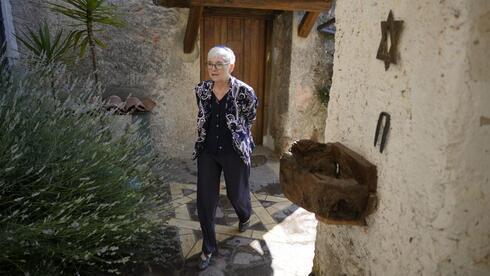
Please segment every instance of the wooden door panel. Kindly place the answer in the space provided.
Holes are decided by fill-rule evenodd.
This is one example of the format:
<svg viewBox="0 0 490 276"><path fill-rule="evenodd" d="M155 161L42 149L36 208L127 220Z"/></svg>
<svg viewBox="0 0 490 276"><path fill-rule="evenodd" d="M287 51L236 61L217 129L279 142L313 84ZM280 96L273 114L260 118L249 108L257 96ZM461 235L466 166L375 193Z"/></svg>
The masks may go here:
<svg viewBox="0 0 490 276"><path fill-rule="evenodd" d="M248 17L239 17L219 15L219 16L214 15L208 16L204 15L201 27L201 80L209 79L206 63L207 63L207 54L211 47L218 45L225 45L233 50L236 56L235 70L232 74L239 79L250 85L255 91L259 100L259 107L257 111L257 119L253 126L252 131L254 140L258 145L262 144L262 136L264 112L263 103L264 98L265 70L265 50L266 20L262 18Z"/></svg>

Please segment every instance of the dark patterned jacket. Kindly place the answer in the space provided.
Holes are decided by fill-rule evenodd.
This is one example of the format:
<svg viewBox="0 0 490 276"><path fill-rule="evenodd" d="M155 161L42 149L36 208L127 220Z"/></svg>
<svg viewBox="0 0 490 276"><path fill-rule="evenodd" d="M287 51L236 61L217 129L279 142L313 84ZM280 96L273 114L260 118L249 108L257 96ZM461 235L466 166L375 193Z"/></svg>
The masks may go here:
<svg viewBox="0 0 490 276"><path fill-rule="evenodd" d="M245 163L250 165L250 160L251 154L255 146L251 133L251 127L253 122L256 118L256 112L258 101L253 88L231 75L230 85L231 89L226 100L226 120L228 129L231 131L234 149ZM195 144L195 149L193 155L193 159L197 158L204 147L206 138L206 131L208 122L211 112L211 107L213 80L207 80L199 83L195 88L196 97L198 106L197 127L198 138Z"/></svg>

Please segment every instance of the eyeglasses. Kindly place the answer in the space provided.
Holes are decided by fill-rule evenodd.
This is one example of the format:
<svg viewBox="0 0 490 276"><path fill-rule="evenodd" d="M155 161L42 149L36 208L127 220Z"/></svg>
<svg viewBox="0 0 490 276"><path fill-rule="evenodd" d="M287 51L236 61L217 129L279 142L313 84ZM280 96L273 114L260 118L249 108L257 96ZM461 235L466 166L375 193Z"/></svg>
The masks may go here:
<svg viewBox="0 0 490 276"><path fill-rule="evenodd" d="M223 69L225 65L230 64L228 63L218 63L214 64L209 62L208 61L207 66L209 70L213 69L213 68L217 70L221 70Z"/></svg>

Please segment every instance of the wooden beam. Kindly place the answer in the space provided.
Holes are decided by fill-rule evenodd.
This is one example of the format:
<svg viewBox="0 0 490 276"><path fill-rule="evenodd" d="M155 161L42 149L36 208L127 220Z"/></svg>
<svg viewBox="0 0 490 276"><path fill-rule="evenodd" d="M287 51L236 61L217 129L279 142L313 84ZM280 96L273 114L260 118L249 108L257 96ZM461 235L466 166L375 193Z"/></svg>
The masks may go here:
<svg viewBox="0 0 490 276"><path fill-rule="evenodd" d="M210 7L221 7L257 9L280 10L299 11L297 10L306 11L318 11L320 12L329 9L331 5L331 0L270 0L266 1L258 0L190 0L192 5L202 5Z"/></svg>
<svg viewBox="0 0 490 276"><path fill-rule="evenodd" d="M189 11L188 19L187 24L184 41L184 53L191 53L193 50L195 46L197 38L204 7L202 6L192 6Z"/></svg>
<svg viewBox="0 0 490 276"><path fill-rule="evenodd" d="M269 0L265 1L261 0L190 0L190 4L193 6L222 7L237 8L244 8L276 10L300 11L304 11L321 12L327 10L331 7L332 0Z"/></svg>
<svg viewBox="0 0 490 276"><path fill-rule="evenodd" d="M298 28L298 36L303 37L307 37L309 34L316 21L316 20L320 14L319 12L306 12L301 21Z"/></svg>
<svg viewBox="0 0 490 276"><path fill-rule="evenodd" d="M234 8L206 7L204 10L204 16L216 16L239 17L249 17L253 16L254 18L273 19L278 12L271 10L246 9Z"/></svg>
<svg viewBox="0 0 490 276"><path fill-rule="evenodd" d="M170 8L173 7L190 7L190 0L153 0L153 3L156 5Z"/></svg>

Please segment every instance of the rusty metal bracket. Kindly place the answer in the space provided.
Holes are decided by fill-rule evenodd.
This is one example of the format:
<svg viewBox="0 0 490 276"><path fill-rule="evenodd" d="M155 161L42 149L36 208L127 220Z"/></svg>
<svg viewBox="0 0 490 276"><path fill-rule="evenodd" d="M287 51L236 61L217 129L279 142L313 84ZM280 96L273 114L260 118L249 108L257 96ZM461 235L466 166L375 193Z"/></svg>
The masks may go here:
<svg viewBox="0 0 490 276"><path fill-rule="evenodd" d="M384 122L384 126L382 130L382 135L380 145L380 153L382 153L386 144L387 141L386 141L390 126L390 114L389 114L385 112L381 112L378 119L374 140L374 146L376 147L381 128L381 125L383 121L383 118L385 118Z"/></svg>

